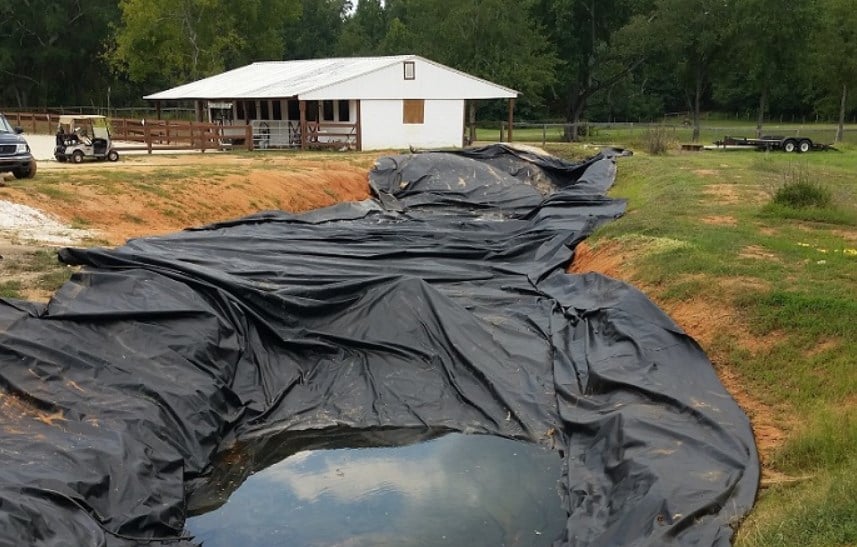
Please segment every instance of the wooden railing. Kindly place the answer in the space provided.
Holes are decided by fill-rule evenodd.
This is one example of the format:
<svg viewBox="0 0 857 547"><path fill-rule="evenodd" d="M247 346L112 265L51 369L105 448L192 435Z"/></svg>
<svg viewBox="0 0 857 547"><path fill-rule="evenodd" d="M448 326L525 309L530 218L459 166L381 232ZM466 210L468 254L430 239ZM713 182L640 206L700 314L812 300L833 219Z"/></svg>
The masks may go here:
<svg viewBox="0 0 857 547"><path fill-rule="evenodd" d="M358 131L357 124L344 122L308 122L306 124L306 141L305 146L311 148L321 148L325 147L336 148L345 147L349 149L359 148Z"/></svg>
<svg viewBox="0 0 857 547"><path fill-rule="evenodd" d="M253 150L252 126L225 126L216 124L180 121L113 119L111 123L111 135L114 140L137 144L122 145L119 149L131 150L144 148L151 153L152 150L198 150L227 149L240 147Z"/></svg>
<svg viewBox="0 0 857 547"><path fill-rule="evenodd" d="M234 125L228 126L179 120L159 120L119 118L109 119L112 139L116 142L116 150L145 150L150 153L155 150L209 150L239 148L253 150L255 146L264 147L302 146L309 149L322 148L361 149L358 123L308 121L305 126L306 138L302 143L300 123L296 122L272 122L270 127L263 121L257 122L255 133L253 125ZM7 112L6 116L10 123L33 133L51 134L56 131L60 113ZM287 132L280 137L271 133L282 130ZM280 128L276 124L287 124Z"/></svg>
<svg viewBox="0 0 857 547"><path fill-rule="evenodd" d="M217 124L202 123L177 120L149 120L113 118L108 121L111 129L111 138L117 142L115 148L119 150L145 150L150 153L154 150L209 150L239 148L253 149L253 137L251 125L224 126ZM61 115L50 113L18 112L5 112L6 117L12 125L33 133L52 134L56 131Z"/></svg>

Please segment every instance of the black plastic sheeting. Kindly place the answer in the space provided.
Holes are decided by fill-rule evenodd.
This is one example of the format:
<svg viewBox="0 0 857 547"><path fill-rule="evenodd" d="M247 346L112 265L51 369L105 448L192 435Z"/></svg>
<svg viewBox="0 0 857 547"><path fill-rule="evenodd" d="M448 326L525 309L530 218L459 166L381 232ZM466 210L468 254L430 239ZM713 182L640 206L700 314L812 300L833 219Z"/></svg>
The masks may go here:
<svg viewBox="0 0 857 547"><path fill-rule="evenodd" d="M488 433L553 445L563 458L562 501L568 512L567 534L558 545L729 545L733 527L753 505L760 468L748 419L722 387L701 348L636 289L601 275L566 275L575 245L598 225L623 214L625 203L604 195L616 176L613 150L576 165L499 145L454 153L433 152L380 159L370 179L379 200L342 204L304 214L267 213L168 236L133 240L118 249L63 249L61 261L84 266L46 305L0 300L0 545L128 545L154 539L193 544L184 534L185 499L203 485L215 457L238 441L365 430L416 429Z"/></svg>

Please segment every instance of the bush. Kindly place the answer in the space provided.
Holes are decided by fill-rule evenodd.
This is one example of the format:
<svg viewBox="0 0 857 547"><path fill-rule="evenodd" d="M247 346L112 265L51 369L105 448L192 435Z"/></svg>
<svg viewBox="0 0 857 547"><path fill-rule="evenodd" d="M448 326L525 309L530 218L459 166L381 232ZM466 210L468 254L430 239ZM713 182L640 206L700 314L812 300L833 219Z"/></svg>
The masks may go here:
<svg viewBox="0 0 857 547"><path fill-rule="evenodd" d="M661 126L656 126L647 129L643 135L643 144L644 148L649 154L656 155L661 155L665 154L672 143L673 139L672 131L668 128Z"/></svg>
<svg viewBox="0 0 857 547"><path fill-rule="evenodd" d="M778 204L796 208L800 208L815 207L822 208L830 206L832 202L832 191L820 184L806 181L798 181L785 184L778 189L774 195L773 202Z"/></svg>
<svg viewBox="0 0 857 547"><path fill-rule="evenodd" d="M824 185L810 181L803 168L784 173L784 184L777 189L773 197L773 203L793 208L806 208L813 207L822 208L829 207L833 200L832 191Z"/></svg>

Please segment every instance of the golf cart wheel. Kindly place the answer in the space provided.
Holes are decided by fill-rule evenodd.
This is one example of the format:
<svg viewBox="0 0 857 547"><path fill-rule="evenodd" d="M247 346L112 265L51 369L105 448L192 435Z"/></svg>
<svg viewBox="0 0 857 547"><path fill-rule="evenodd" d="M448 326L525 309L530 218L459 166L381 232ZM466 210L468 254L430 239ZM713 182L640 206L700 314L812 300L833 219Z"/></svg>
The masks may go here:
<svg viewBox="0 0 857 547"><path fill-rule="evenodd" d="M26 168L19 170L13 171L14 177L18 179L33 178L35 177L37 170L37 164L33 159Z"/></svg>
<svg viewBox="0 0 857 547"><path fill-rule="evenodd" d="M114 162L118 161L119 157L119 153L115 150L110 150L108 153L107 157L108 161L113 162Z"/></svg>
<svg viewBox="0 0 857 547"><path fill-rule="evenodd" d="M805 153L810 151L812 147L811 141L804 139L799 142L798 147L798 151L801 153Z"/></svg>
<svg viewBox="0 0 857 547"><path fill-rule="evenodd" d="M790 139L784 142L783 147L784 151L788 153L790 153L794 152L797 148L797 144L794 140Z"/></svg>
<svg viewBox="0 0 857 547"><path fill-rule="evenodd" d="M77 150L73 152L71 159L73 163L82 163L84 159L84 155L82 151L78 150Z"/></svg>

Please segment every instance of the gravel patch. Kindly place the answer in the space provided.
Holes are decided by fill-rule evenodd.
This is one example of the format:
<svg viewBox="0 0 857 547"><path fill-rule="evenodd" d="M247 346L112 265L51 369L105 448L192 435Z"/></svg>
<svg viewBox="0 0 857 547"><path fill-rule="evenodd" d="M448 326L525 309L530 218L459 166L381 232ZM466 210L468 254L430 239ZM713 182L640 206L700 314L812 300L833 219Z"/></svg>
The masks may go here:
<svg viewBox="0 0 857 547"><path fill-rule="evenodd" d="M11 239L61 245L71 245L96 235L93 231L73 228L49 216L34 208L28 206L0 200L0 236Z"/></svg>

